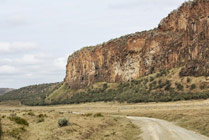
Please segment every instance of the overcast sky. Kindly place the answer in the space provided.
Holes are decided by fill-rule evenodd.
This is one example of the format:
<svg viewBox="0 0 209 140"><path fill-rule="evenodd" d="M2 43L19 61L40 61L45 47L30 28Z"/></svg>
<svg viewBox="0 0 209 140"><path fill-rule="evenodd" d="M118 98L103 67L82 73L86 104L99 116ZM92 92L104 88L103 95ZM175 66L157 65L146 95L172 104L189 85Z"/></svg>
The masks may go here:
<svg viewBox="0 0 209 140"><path fill-rule="evenodd" d="M185 0L0 0L0 87L4 87L17 88L33 84L46 83L62 81L65 75L65 66L67 62L67 57L75 51L85 46L95 45L116 37L127 34L150 29L156 27L162 18L167 16L171 11L179 7Z"/></svg>

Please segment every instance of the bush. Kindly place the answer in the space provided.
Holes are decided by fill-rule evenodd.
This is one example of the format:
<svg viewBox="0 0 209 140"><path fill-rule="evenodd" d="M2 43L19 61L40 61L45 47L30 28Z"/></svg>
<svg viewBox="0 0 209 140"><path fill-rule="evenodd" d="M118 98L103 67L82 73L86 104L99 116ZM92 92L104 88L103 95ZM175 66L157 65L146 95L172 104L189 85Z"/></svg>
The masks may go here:
<svg viewBox="0 0 209 140"><path fill-rule="evenodd" d="M30 116L34 116L36 115L32 112L28 112L28 115Z"/></svg>
<svg viewBox="0 0 209 140"><path fill-rule="evenodd" d="M26 120L20 117L14 116L13 117L9 117L10 120L16 122L18 124L28 126L29 124Z"/></svg>
<svg viewBox="0 0 209 140"><path fill-rule="evenodd" d="M201 84L203 85L200 85L200 89L202 90L205 89L205 84Z"/></svg>
<svg viewBox="0 0 209 140"><path fill-rule="evenodd" d="M37 122L38 123L44 122L45 121L45 117L47 117L47 115L45 114L40 114L36 117L38 117Z"/></svg>
<svg viewBox="0 0 209 140"><path fill-rule="evenodd" d="M9 132L9 134L10 136L15 138L19 140L21 140L20 134L23 132L24 132L27 130L23 127L19 127L21 128L17 128L11 129L13 130Z"/></svg>
<svg viewBox="0 0 209 140"><path fill-rule="evenodd" d="M44 118L38 118L37 123L40 123L45 121Z"/></svg>
<svg viewBox="0 0 209 140"><path fill-rule="evenodd" d="M150 77L150 82L154 81L154 78L152 77Z"/></svg>
<svg viewBox="0 0 209 140"><path fill-rule="evenodd" d="M187 79L187 83L190 83L191 79L188 77Z"/></svg>
<svg viewBox="0 0 209 140"><path fill-rule="evenodd" d="M82 114L82 116L89 117L90 117L94 114L90 113L86 113L88 114Z"/></svg>
<svg viewBox="0 0 209 140"><path fill-rule="evenodd" d="M96 113L95 115L94 113L94 117L102 117L104 116L100 113Z"/></svg>
<svg viewBox="0 0 209 140"><path fill-rule="evenodd" d="M171 84L167 84L165 88L166 92L167 91L171 90Z"/></svg>
<svg viewBox="0 0 209 140"><path fill-rule="evenodd" d="M105 91L108 87L107 83L106 83L103 85L103 88Z"/></svg>
<svg viewBox="0 0 209 140"><path fill-rule="evenodd" d="M159 81L158 79L158 81L159 86L162 82L161 78Z"/></svg>
<svg viewBox="0 0 209 140"><path fill-rule="evenodd" d="M48 116L45 114L40 114L39 113L38 118L43 118Z"/></svg>
<svg viewBox="0 0 209 140"><path fill-rule="evenodd" d="M162 70L158 73L157 73L156 77L159 77L166 76L168 72L167 70Z"/></svg>
<svg viewBox="0 0 209 140"><path fill-rule="evenodd" d="M178 90L183 90L184 87L182 87L184 86L178 83L175 83L176 86Z"/></svg>
<svg viewBox="0 0 209 140"><path fill-rule="evenodd" d="M190 88L192 90L196 88L196 85L194 84L192 84Z"/></svg>
<svg viewBox="0 0 209 140"><path fill-rule="evenodd" d="M69 123L67 119L65 118L63 118L59 120L58 123L59 127L63 127L68 125Z"/></svg>

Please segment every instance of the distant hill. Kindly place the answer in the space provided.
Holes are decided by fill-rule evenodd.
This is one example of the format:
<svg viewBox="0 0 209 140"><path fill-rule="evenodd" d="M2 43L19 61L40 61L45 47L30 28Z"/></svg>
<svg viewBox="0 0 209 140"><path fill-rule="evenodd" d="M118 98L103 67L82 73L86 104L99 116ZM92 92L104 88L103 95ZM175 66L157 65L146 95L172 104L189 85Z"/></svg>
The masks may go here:
<svg viewBox="0 0 209 140"><path fill-rule="evenodd" d="M15 89L9 88L0 88L0 95L2 95Z"/></svg>
<svg viewBox="0 0 209 140"><path fill-rule="evenodd" d="M23 104L28 105L43 105L44 103L45 98L51 93L55 90L59 88L61 83L51 83L49 84L45 84L35 85L24 87L19 89L13 90L1 96L0 97L0 101L13 100L18 100Z"/></svg>

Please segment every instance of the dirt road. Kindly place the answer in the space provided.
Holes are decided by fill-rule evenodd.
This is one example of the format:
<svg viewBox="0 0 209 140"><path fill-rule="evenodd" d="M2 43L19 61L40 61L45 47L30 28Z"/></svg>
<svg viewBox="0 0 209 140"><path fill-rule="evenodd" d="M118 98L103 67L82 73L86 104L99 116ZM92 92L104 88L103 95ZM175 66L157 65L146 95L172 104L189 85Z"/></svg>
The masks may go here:
<svg viewBox="0 0 209 140"><path fill-rule="evenodd" d="M177 126L169 122L162 120L152 118L140 117L127 117L127 118L132 120L134 124L138 125L141 129L143 132L141 136L144 140L209 140L209 138L191 131L185 129Z"/></svg>

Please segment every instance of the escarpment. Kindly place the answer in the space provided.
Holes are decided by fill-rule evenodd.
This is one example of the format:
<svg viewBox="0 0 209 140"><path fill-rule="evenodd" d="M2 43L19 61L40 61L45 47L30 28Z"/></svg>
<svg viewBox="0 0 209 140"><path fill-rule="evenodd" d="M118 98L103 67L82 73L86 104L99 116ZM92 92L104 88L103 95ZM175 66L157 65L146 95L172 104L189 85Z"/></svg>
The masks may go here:
<svg viewBox="0 0 209 140"><path fill-rule="evenodd" d="M185 2L179 9L172 12L165 18L160 23L157 28L149 31L139 32L121 37L96 46L84 48L76 52L68 58L68 62L66 68L66 74L65 81L70 88L83 88L97 82L123 82L138 78L158 71L182 66L183 68L181 72L182 76L209 76L209 4L209 0L194 0L196 1Z"/></svg>

